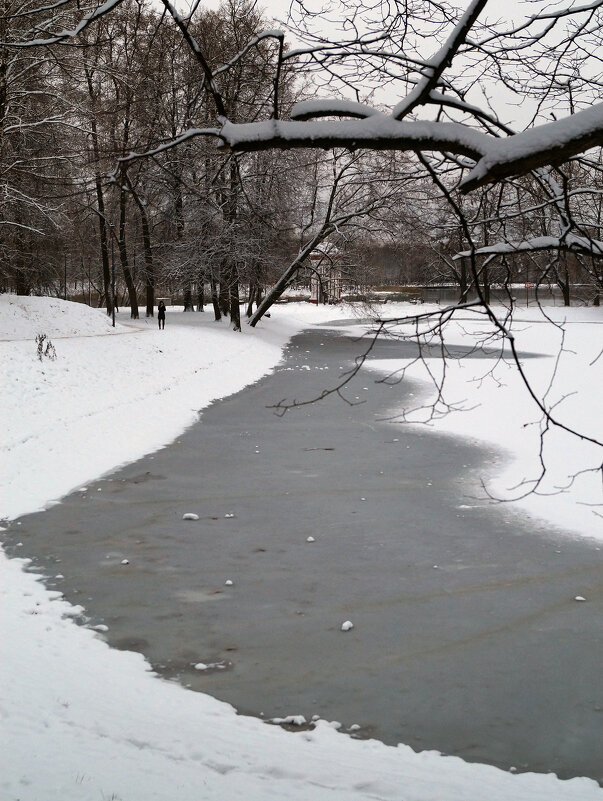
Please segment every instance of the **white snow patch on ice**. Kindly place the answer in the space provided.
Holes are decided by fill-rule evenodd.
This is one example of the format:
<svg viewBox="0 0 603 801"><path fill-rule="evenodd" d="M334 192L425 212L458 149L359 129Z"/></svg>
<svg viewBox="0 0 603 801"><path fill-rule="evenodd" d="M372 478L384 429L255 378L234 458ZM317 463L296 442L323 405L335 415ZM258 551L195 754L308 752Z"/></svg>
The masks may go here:
<svg viewBox="0 0 603 801"><path fill-rule="evenodd" d="M271 722L277 724L287 724L291 725L300 726L307 724L306 718L302 715L290 715L285 717L276 717L271 719Z"/></svg>
<svg viewBox="0 0 603 801"><path fill-rule="evenodd" d="M447 362L444 397L449 404L460 409L430 421L429 404L436 398L428 370L439 378L442 363L430 358L427 364L408 360L367 361L366 368L387 375L406 367L405 380L417 381L423 391L403 408L393 405L389 417L405 412L407 421L421 423L420 429L450 434L489 448L492 459L481 471L488 491L497 499L508 501L512 509L556 530L565 530L579 536L603 539L602 513L601 448L553 426L545 433L543 452L548 471L534 493L529 493L541 471L540 452L541 414L530 398L515 367L510 360L463 359ZM600 354L603 313L599 307L546 308L555 325L548 322L537 308L515 309L514 330L518 350L536 355L522 360L523 369L536 391L543 395L560 422L603 441L603 419L599 402L603 394L603 373ZM463 345L484 330L484 322L468 316L447 326L445 337L446 346ZM482 504L490 502L477 483L473 492ZM471 505L465 502L458 509L468 509ZM393 308L387 315L394 317L397 310ZM421 307L422 313L430 309L426 304Z"/></svg>

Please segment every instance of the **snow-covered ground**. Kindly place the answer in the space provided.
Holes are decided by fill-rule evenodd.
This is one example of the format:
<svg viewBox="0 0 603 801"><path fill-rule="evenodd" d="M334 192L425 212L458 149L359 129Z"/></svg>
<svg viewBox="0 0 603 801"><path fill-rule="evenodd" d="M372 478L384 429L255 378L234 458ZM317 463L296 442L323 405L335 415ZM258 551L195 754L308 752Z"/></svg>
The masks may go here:
<svg viewBox="0 0 603 801"><path fill-rule="evenodd" d="M4 801L124 801L303 800L482 801L589 801L603 798L603 790L586 777L561 782L554 775L514 774L430 752L416 753L403 744L394 749L375 741L362 742L337 733L333 726L320 720L314 730L295 735L238 714L228 705L157 678L140 655L112 650L92 631L75 625L71 618L79 611L45 588L40 578L23 571L24 560L8 560L0 551L0 754L0 798ZM350 312L299 304L277 307L261 329L235 334L206 314L168 313L165 332L144 320L112 329L103 312L57 300L0 296L0 352L3 367L0 517L10 519L49 506L72 489L170 442L212 401L257 380L278 363L285 342L297 330ZM449 431L505 444L514 453L517 438L507 436L507 417L499 428L492 426L490 407L497 392L491 389L481 425L475 411L444 419ZM596 317L587 310L574 310L589 319L573 347L587 345L587 360L591 358L589 336L600 336ZM57 360L37 359L34 336L45 332L56 346ZM569 519L576 500L569 491L555 499L554 520L565 503ZM596 415L589 404L580 408L580 423L595 425ZM526 348L548 352L551 346L532 335ZM525 452L516 450L516 470L525 467ZM474 366L464 362L458 374L473 376ZM464 385L463 398L472 396L477 384ZM597 502L584 487L582 500ZM508 377L511 396L516 401L516 388ZM533 417L522 404L520 416ZM592 377L587 389L596 396Z"/></svg>
<svg viewBox="0 0 603 801"><path fill-rule="evenodd" d="M438 400L443 372L441 360L367 361L367 368L379 372L381 377L393 382L402 376L420 383L406 410L393 406L390 416L408 421L423 421L428 428L462 437L465 441L497 445L498 454L483 474L484 491L473 491L478 503L491 496L497 500L512 501L510 508L584 537L603 539L602 447L544 421L542 413L529 394L506 347L504 359L449 359L446 363L442 397ZM544 314L536 307L515 309L513 331L518 351L530 355L520 361L527 380L558 422L579 433L603 443L603 415L600 408L603 395L603 310L592 307L547 307ZM500 347L488 339L492 331L482 317L465 312L446 326L444 338L447 346L466 345L481 341L494 354L500 355ZM414 330L414 326L393 326L390 331L401 334ZM420 306L417 310L422 314L430 307ZM436 348L441 344L438 337L433 338ZM449 414L446 404L457 411Z"/></svg>

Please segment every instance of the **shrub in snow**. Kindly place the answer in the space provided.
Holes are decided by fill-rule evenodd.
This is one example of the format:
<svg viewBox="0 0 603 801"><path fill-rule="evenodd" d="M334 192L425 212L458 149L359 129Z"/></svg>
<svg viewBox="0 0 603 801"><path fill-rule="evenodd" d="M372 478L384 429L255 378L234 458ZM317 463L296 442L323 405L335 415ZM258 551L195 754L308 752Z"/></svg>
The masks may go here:
<svg viewBox="0 0 603 801"><path fill-rule="evenodd" d="M47 338L46 334L38 334L35 339L37 346L37 356L41 362L44 356L52 360L56 360L56 351L54 346L51 341ZM46 346L44 348L44 342L46 342Z"/></svg>

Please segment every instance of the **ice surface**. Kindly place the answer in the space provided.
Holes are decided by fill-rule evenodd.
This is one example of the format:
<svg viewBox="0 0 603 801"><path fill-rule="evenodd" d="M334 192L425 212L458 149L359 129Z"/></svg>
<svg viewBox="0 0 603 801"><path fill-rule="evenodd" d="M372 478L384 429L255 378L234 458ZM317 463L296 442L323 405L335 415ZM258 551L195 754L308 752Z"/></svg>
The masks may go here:
<svg viewBox="0 0 603 801"><path fill-rule="evenodd" d="M35 575L24 571L31 560L9 560L0 553L0 639L3 651L0 688L0 749L3 755L0 796L8 801L96 801L100 798L152 801L193 801L244 798L248 801L401 801L553 801L602 801L603 791L590 779L559 780L553 775L513 774L432 752L416 753L403 744L394 749L375 741L354 740L336 733L340 724L315 720L315 729L297 736L236 713L229 705L157 678L140 655L111 649L95 631L74 625L72 618L85 610L68 604L57 591L49 592ZM38 510L118 466L159 448L176 437L198 417L198 411L219 396L236 392L274 367L289 336L303 326L347 314L346 310L297 305L275 310L268 326L236 335L220 324L176 322L179 315L168 309L168 324L161 334L144 321L110 330L103 312L63 301L2 295L0 301L0 339L3 372L3 422L1 452L0 518L11 518ZM41 330L58 339L57 361L43 364L36 358L34 336ZM197 662L197 670L209 669L213 664ZM507 447L515 446L502 425ZM581 336L593 338L587 326ZM568 503L567 493L557 503Z"/></svg>

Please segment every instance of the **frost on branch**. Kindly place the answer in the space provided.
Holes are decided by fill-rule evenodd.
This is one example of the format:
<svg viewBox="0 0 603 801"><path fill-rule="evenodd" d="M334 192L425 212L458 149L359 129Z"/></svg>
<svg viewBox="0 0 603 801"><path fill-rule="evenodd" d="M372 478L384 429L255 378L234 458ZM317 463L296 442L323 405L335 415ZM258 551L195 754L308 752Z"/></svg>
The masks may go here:
<svg viewBox="0 0 603 801"><path fill-rule="evenodd" d="M603 258L603 241L590 239L570 233L562 237L544 236L513 242L500 242L478 248L474 251L474 255L501 255L525 252L534 252L544 250L568 250L585 253L598 258ZM455 260L471 257L472 251L463 251L454 256Z"/></svg>
<svg viewBox="0 0 603 801"><path fill-rule="evenodd" d="M560 108L554 115L541 113L542 100L534 100L534 124L516 133L503 121L510 109L502 105L498 110L485 101L494 82L502 81L521 100L520 92L535 96L540 83L542 97L558 99L571 82L549 77L549 56L565 39L573 44L579 37L566 35L559 21L571 18L577 25L587 20L592 7L559 9L513 23L485 21L486 0L476 0L445 15L437 4L428 3L429 23L423 7L408 5L405 10L380 8L379 12L353 0L354 14L364 22L352 38L330 38L312 26L313 15L300 5L293 7L289 30L303 45L284 53L282 30L267 30L247 42L238 54L212 71L206 54L168 0L164 2L201 68L217 113L218 125L191 127L172 140L146 152L153 154L198 136L216 138L221 151L238 154L276 149L333 148L384 150L452 155L467 173L459 176L458 186L462 194L552 165L559 165L603 143L603 103L592 104L592 94L577 106L575 95L570 94L571 103L559 101ZM253 115L247 122L229 117L220 85L252 50L272 38L281 43L272 58L273 98L266 98L265 108L272 111L269 120ZM330 97L299 102L291 107L288 119L283 119L279 92L282 70L288 64L330 90ZM361 102L361 94L380 98L380 102ZM524 82L509 73L512 64ZM422 25L415 25L414 13L421 16ZM560 56L559 72L565 74L565 66ZM547 19L545 29L538 25Z"/></svg>

